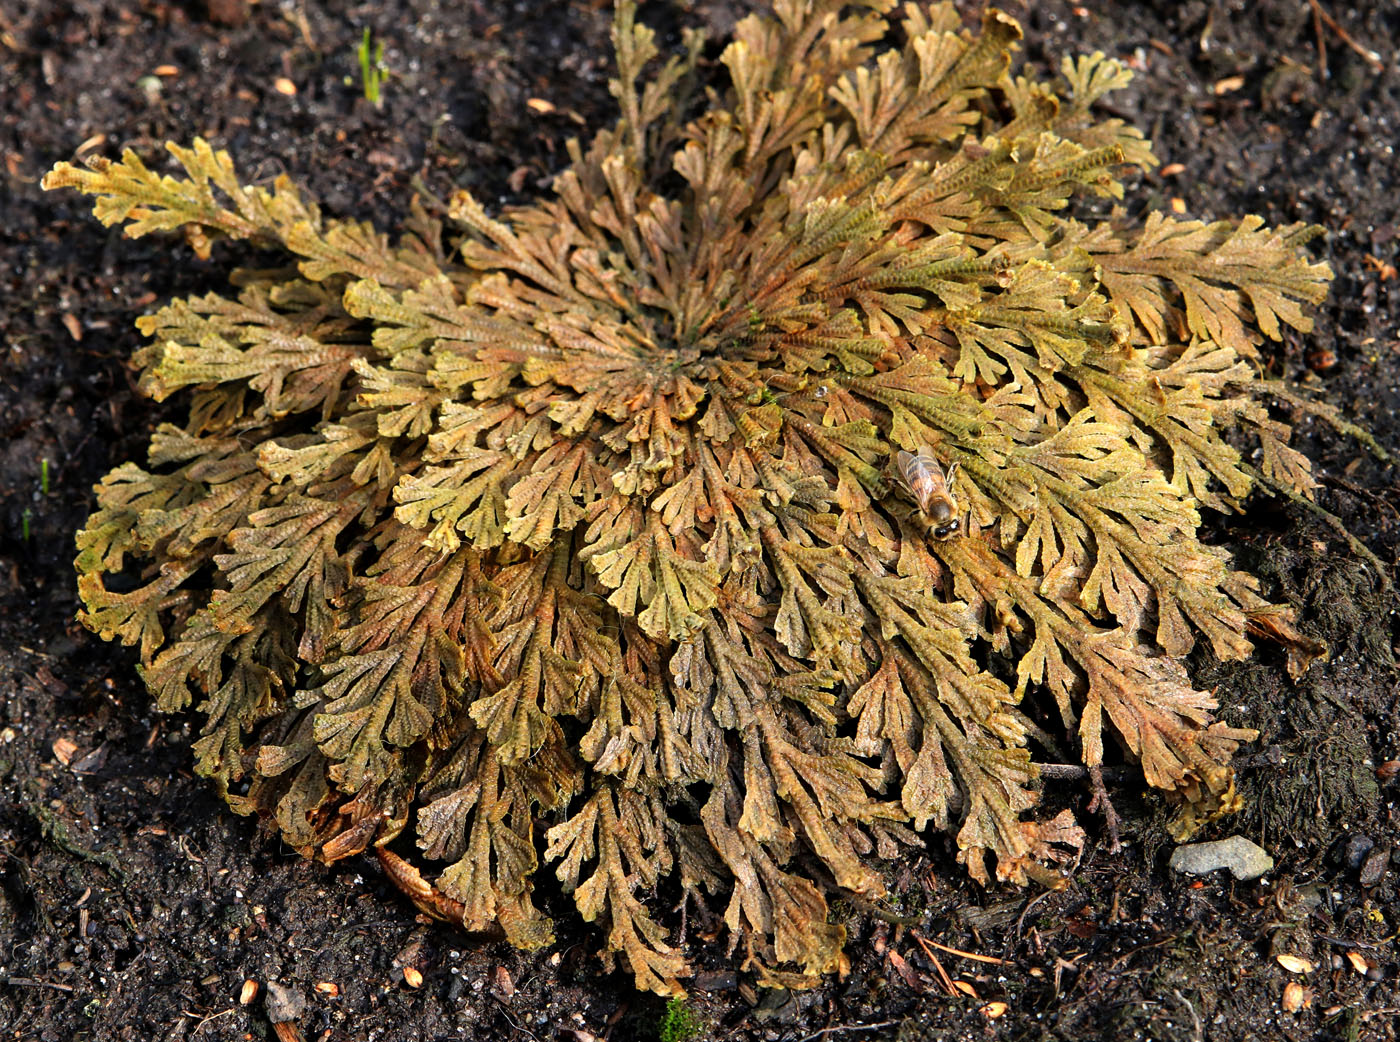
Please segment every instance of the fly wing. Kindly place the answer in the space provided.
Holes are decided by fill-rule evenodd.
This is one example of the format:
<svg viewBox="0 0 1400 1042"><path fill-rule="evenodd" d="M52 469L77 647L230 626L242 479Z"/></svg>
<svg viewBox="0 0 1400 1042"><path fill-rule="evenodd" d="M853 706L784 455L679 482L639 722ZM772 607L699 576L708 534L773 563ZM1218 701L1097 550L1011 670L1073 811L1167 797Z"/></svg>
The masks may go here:
<svg viewBox="0 0 1400 1042"><path fill-rule="evenodd" d="M922 449L913 454L901 450L896 457L896 465L905 484L915 499L921 511L927 511L929 500L935 489L932 467L936 466L936 461Z"/></svg>

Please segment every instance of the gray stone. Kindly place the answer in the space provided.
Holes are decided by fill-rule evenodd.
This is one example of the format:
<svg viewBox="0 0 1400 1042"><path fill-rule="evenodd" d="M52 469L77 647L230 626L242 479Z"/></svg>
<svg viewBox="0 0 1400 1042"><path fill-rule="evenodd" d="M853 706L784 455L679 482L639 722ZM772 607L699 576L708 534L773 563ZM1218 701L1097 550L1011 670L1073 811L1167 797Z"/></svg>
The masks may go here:
<svg viewBox="0 0 1400 1042"><path fill-rule="evenodd" d="M1173 852L1168 866L1174 871L1194 875L1204 875L1222 868L1229 869L1236 879L1244 881L1257 879L1273 868L1274 860L1264 849L1242 836L1236 835L1222 840L1181 845Z"/></svg>
<svg viewBox="0 0 1400 1042"><path fill-rule="evenodd" d="M295 1021L303 1015L306 1005L306 999L304 993L293 987L286 987L275 981L269 981L267 988L265 1006L269 1021L274 1024Z"/></svg>
<svg viewBox="0 0 1400 1042"><path fill-rule="evenodd" d="M1379 848L1371 851L1362 864L1359 871L1359 882L1364 887L1372 887L1379 883L1385 874L1390 853L1389 848Z"/></svg>

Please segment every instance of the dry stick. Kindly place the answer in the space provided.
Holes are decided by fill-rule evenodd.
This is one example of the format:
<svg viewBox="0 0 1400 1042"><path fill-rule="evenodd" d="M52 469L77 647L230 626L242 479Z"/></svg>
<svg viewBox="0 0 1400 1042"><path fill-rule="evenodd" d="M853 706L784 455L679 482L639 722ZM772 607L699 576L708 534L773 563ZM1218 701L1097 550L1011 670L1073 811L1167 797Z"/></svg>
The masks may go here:
<svg viewBox="0 0 1400 1042"><path fill-rule="evenodd" d="M1326 24L1348 46L1370 64L1374 71L1381 72L1384 66L1380 54L1362 46L1329 14L1321 6L1319 0L1309 0L1314 16L1315 26L1319 21ZM1325 50L1321 42L1321 34L1319 30L1319 50L1321 61L1321 72L1325 78L1327 74Z"/></svg>
<svg viewBox="0 0 1400 1042"><path fill-rule="evenodd" d="M1076 780L1089 777L1092 799L1087 809L1089 813L1102 813L1109 835L1111 853L1118 854L1122 849L1119 827L1120 820L1108 796L1104 781L1105 776L1114 777L1122 772L1111 768L1106 771L1100 764L1087 768L1073 764L1032 764L1041 779Z"/></svg>
<svg viewBox="0 0 1400 1042"><path fill-rule="evenodd" d="M911 931L911 934L919 945L923 948L924 952L932 963L948 996L956 996L962 993L953 985L952 980L931 948L918 933Z"/></svg>
<svg viewBox="0 0 1400 1042"><path fill-rule="evenodd" d="M1043 764L1032 764L1038 777L1043 779L1064 780L1078 780L1084 778L1087 772L1085 768L1080 765L1074 764L1045 763Z"/></svg>
<svg viewBox="0 0 1400 1042"><path fill-rule="evenodd" d="M1310 0L1312 10L1315 39L1319 62L1319 78L1324 81L1330 78L1326 54L1326 47L1323 37L1323 27L1321 17L1321 10L1316 0Z"/></svg>
<svg viewBox="0 0 1400 1042"><path fill-rule="evenodd" d="M838 1025L822 1029L799 1040L799 1042L808 1042L834 1034L861 1031L869 1031L898 1025L900 1021L887 1021L878 1023L862 1024Z"/></svg>
<svg viewBox="0 0 1400 1042"><path fill-rule="evenodd" d="M924 938L916 931L911 930L911 935L922 944L936 948L943 952L976 961L996 965L1010 965L1011 963L1003 959L965 951L953 948Z"/></svg>
<svg viewBox="0 0 1400 1042"><path fill-rule="evenodd" d="M305 1042L304 1036L294 1021L273 1023L272 1026L279 1042Z"/></svg>
<svg viewBox="0 0 1400 1042"><path fill-rule="evenodd" d="M1088 769L1079 764L1059 763L1033 763L1031 765L1039 778L1054 780L1079 780L1085 778L1089 773ZM1116 779L1125 776L1129 772L1122 767L1100 767L1101 777L1109 779Z"/></svg>
<svg viewBox="0 0 1400 1042"><path fill-rule="evenodd" d="M74 990L70 985L25 977L9 977L4 980L5 984L15 987L46 987L69 993Z"/></svg>
<svg viewBox="0 0 1400 1042"><path fill-rule="evenodd" d="M1102 814L1109 833L1111 854L1118 854L1122 849L1119 830L1119 818L1110 800L1104 782L1102 767L1096 764L1089 767L1088 772L1093 797L1087 809L1090 814L1098 812Z"/></svg>

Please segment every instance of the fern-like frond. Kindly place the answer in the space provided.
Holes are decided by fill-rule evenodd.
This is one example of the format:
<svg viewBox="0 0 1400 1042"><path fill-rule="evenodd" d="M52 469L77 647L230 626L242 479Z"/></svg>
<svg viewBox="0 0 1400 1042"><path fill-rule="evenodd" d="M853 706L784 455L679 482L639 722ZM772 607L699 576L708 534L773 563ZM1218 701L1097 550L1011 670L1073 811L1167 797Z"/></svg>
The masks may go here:
<svg viewBox="0 0 1400 1042"><path fill-rule="evenodd" d="M141 321L140 388L153 398L188 396L189 420L154 431L147 468L125 463L105 478L77 549L84 624L135 647L158 709L199 713L198 764L238 810L268 816L298 850L333 861L377 845L386 869L424 912L534 948L553 937L531 894L542 856L644 989L676 993L690 967L647 900L672 875L696 899L719 899L745 965L767 983L796 986L840 967L846 931L828 920L827 888L880 895L879 857L893 857L929 826L955 835L959 860L979 882L1050 883L1085 839L1069 811L1045 820L1024 699L1042 699L1092 772L1117 754L1177 803L1179 835L1237 807L1229 757L1252 733L1220 722L1216 696L1196 689L1180 661L1201 640L1220 658L1244 657L1261 637L1284 644L1294 671L1321 651L1201 534L1202 510L1238 510L1258 480L1302 496L1315 485L1306 459L1262 402L1258 347L1287 327L1306 332L1331 272L1300 252L1313 228L1114 214L1087 222L1076 200L1123 197L1126 169L1156 162L1141 133L1095 107L1131 73L1103 54L1064 62L1061 83L1011 74L1020 26L994 10L971 32L951 3L905 5L893 26L894 0L776 0L773 17L742 20L703 99L697 88L698 34L667 57L630 0L616 4L618 122L571 151L551 198L499 213L463 190L432 218L415 202L397 240L363 223L327 219L291 185L243 186L228 155L203 142L169 149L183 173L157 174L135 152L84 170L60 163L44 182L94 195L96 216L135 235L182 228L200 256L218 236L283 250L287 267L237 273L233 292L173 301ZM414 863L387 849L411 825L418 834Z"/></svg>

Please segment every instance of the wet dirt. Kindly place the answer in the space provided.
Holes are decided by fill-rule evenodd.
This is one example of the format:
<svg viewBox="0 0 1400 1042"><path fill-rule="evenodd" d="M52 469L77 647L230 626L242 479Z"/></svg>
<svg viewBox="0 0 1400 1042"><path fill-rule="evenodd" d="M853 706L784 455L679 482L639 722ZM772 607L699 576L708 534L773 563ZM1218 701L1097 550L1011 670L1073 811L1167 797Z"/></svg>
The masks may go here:
<svg viewBox="0 0 1400 1042"><path fill-rule="evenodd" d="M271 1039L267 982L278 982L306 1001L296 1026L306 1040L657 1039L664 1005L598 963L598 939L556 892L557 945L528 955L420 921L367 860L314 866L227 809L191 770L187 720L154 715L125 650L108 647L73 623L72 534L90 509L90 487L113 465L139 456L161 409L135 395L126 361L139 340L131 321L160 300L219 287L240 257L227 250L202 263L168 239L127 240L98 226L76 195L40 193L37 178L56 160L132 147L155 163L162 142L201 135L232 150L249 180L287 172L334 212L393 226L419 176L440 194L460 183L495 203L534 197L565 162L564 142L611 119L609 6L604 0L330 3L223 0L0 0L0 788L0 1040ZM1400 681L1395 670L1396 601L1334 528L1280 500L1261 499L1245 516L1213 519L1213 531L1333 652L1296 683L1272 650L1238 666L1195 661L1196 680L1216 687L1227 720L1262 732L1239 762L1246 810L1202 839L1240 832L1267 847L1278 864L1259 882L1173 877L1162 808L1128 778L1116 789L1127 846L1110 853L1076 783L1053 782L1050 797L1076 809L1096 838L1065 891L980 890L961 875L944 838L890 872L902 927L845 903L851 972L808 993L762 992L723 953L699 945L690 1006L704 1037L735 1040L899 1039L1395 1039L1400 1011L1399 779ZM1313 248L1338 275L1313 334L1272 347L1267 364L1400 452L1400 283L1397 254L1400 11L1393 2L1006 3L1026 29L1026 58L1043 70L1066 56L1100 49L1130 61L1138 78L1109 104L1148 132L1163 160L1133 202L1208 219L1254 212L1274 223L1308 220L1326 229ZM1321 502L1383 562L1396 560L1400 521L1397 473L1323 420L1280 402L1318 466ZM682 25L702 25L721 38L748 4L656 0L642 14L673 44ZM363 99L355 50L369 25L390 71L381 109Z"/></svg>

